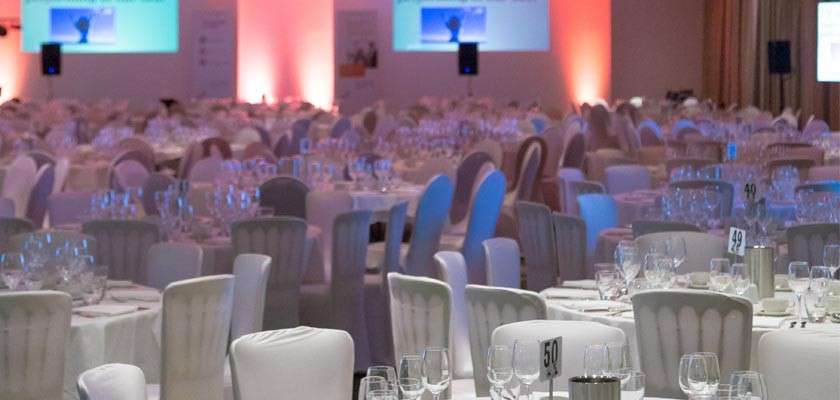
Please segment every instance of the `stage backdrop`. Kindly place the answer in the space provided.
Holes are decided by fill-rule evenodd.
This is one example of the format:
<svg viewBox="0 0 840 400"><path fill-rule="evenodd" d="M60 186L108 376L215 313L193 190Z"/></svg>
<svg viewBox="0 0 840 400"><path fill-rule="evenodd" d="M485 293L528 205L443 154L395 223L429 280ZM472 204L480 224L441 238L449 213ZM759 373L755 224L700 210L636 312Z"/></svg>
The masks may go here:
<svg viewBox="0 0 840 400"><path fill-rule="evenodd" d="M342 113L348 115L357 112L363 108L372 104L380 97L376 86L377 70L379 66L379 44L377 39L378 25L378 16L375 10L363 10L361 11L337 11L335 15L335 48L336 78L335 83L336 101Z"/></svg>

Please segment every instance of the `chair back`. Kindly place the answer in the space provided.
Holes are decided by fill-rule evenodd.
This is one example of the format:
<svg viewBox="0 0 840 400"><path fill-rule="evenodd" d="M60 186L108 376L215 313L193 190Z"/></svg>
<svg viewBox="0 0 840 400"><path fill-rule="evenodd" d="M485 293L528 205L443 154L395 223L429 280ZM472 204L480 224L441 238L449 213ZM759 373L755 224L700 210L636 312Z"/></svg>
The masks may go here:
<svg viewBox="0 0 840 400"><path fill-rule="evenodd" d="M812 193L817 192L827 192L840 193L840 179L827 181L811 183L801 184L796 187L795 191L797 194L801 192L808 192ZM831 167L837 169L837 167Z"/></svg>
<svg viewBox="0 0 840 400"><path fill-rule="evenodd" d="M650 119L644 119L639 126L639 133L641 145L644 147L663 146L665 142L660 128L656 122Z"/></svg>
<svg viewBox="0 0 840 400"><path fill-rule="evenodd" d="M605 168L606 189L608 193L612 195L621 194L638 190L649 190L652 186L652 180L650 172L646 167L638 165L618 165Z"/></svg>
<svg viewBox="0 0 840 400"><path fill-rule="evenodd" d="M618 226L618 213L615 201L611 196L604 194L586 194L578 196L578 206L580 211L580 215L586 224L587 236L587 259L591 261L600 232L608 228L612 228Z"/></svg>
<svg viewBox="0 0 840 400"><path fill-rule="evenodd" d="M207 183L211 184L215 182L217 178L222 171L224 160L216 157L207 157L199 160L193 165L189 173L189 179L191 183Z"/></svg>
<svg viewBox="0 0 840 400"><path fill-rule="evenodd" d="M769 398L778 399L817 399L831 396L827 393L840 393L840 382L832 378L840 374L840 337L830 330L816 329L776 329L762 334L758 342L757 355L758 360L757 371L764 375ZM808 379L804 379L798 371L807 371Z"/></svg>
<svg viewBox="0 0 840 400"><path fill-rule="evenodd" d="M664 232L677 232L681 231L690 232L702 232L702 229L698 226L690 223L674 221L648 220L637 220L632 222L632 229L634 239L648 234Z"/></svg>
<svg viewBox="0 0 840 400"><path fill-rule="evenodd" d="M547 146L545 157L545 166L540 177L541 178L552 178L556 177L560 162L563 153L565 141L565 133L561 126L551 126L542 133L543 138Z"/></svg>
<svg viewBox="0 0 840 400"><path fill-rule="evenodd" d="M547 314L545 301L538 293L517 289L501 288L473 285L467 285L466 290L466 299L469 321L470 346L473 364L473 374L476 396L489 396L489 383L487 379L486 352L491 342L491 335L497 327L514 322L547 319Z"/></svg>
<svg viewBox="0 0 840 400"><path fill-rule="evenodd" d="M584 362L585 348L589 345L609 343L626 343L625 333L620 329L597 322L587 321L531 320L501 325L492 332L491 345L508 346L512 349L516 341L527 342L540 342L558 337L562 337L561 359L562 363L562 374L555 378L554 390L567 391L569 377L585 375ZM531 388L535 391L542 392L548 391L548 382L537 383Z"/></svg>
<svg viewBox="0 0 840 400"><path fill-rule="evenodd" d="M531 142L526 148L524 143L520 149L525 149L522 161L518 166L516 180L514 184L514 197L515 201L523 200L530 201L534 195L534 188L543 168L543 155L544 142L539 141Z"/></svg>
<svg viewBox="0 0 840 400"><path fill-rule="evenodd" d="M40 170L44 165L55 165L56 161L54 157L49 153L45 151L41 150L32 150L26 153L27 156L31 157L36 164L36 168Z"/></svg>
<svg viewBox="0 0 840 400"><path fill-rule="evenodd" d="M240 337L263 330L263 320L265 312L265 302L272 260L269 256L258 254L240 254L235 257L233 270L235 278L233 309L231 324L231 340L235 340Z"/></svg>
<svg viewBox="0 0 840 400"><path fill-rule="evenodd" d="M121 140L117 143L117 149L120 151L137 151L143 155L143 159L152 163L150 170L153 170L153 166L155 161L155 153L153 147L145 140L138 137L134 136L132 137L128 137Z"/></svg>
<svg viewBox="0 0 840 400"><path fill-rule="evenodd" d="M545 282L544 287L535 282L532 289L529 285L529 290L540 291L552 286L552 284L567 280L579 280L588 278L586 252L579 251L587 246L587 229L584 220L576 216L567 214L553 213L551 217L553 229L553 236L557 254L558 266L554 280Z"/></svg>
<svg viewBox="0 0 840 400"><path fill-rule="evenodd" d="M33 223L27 219L15 218L0 218L0 253L4 252L11 246L11 238L16 235L23 233L36 231Z"/></svg>
<svg viewBox="0 0 840 400"><path fill-rule="evenodd" d="M419 201L415 218L416 224L411 239L404 267L404 271L408 274L419 276L433 276L434 266L433 256L437 252L444 224L448 215L453 195L453 186L449 177L445 175L437 175L430 180Z"/></svg>
<svg viewBox="0 0 840 400"><path fill-rule="evenodd" d="M710 261L714 258L724 258L726 255L726 238L711 234L701 232L685 231L670 231L666 232L653 233L641 236L635 239L636 244L640 247L641 254L649 253L655 249L658 243L662 243L673 238L681 238L685 241L686 253L684 262L680 269L680 273L699 272L707 272L709 269Z"/></svg>
<svg viewBox="0 0 840 400"><path fill-rule="evenodd" d="M483 178L480 174L486 164L493 162L491 157L486 153L478 151L474 151L465 157L461 162L456 171L455 188L452 206L449 215L449 221L454 225L459 223L467 217L468 211L474 192L476 186L476 182Z"/></svg>
<svg viewBox="0 0 840 400"><path fill-rule="evenodd" d="M519 247L516 240L508 238L492 238L484 241L482 245L485 255L487 275L487 285L495 287L519 288L521 284L520 257Z"/></svg>
<svg viewBox="0 0 840 400"><path fill-rule="evenodd" d="M307 198L307 215L306 222L319 228L322 234L321 241L323 257L324 260L330 260L331 256L333 239L332 235L334 222L337 216L353 210L354 206L354 201L348 191L324 191L319 190L310 192ZM317 282L328 282L331 274L328 264L326 262L324 268L316 271L311 275L307 272L307 277L318 278Z"/></svg>
<svg viewBox="0 0 840 400"><path fill-rule="evenodd" d="M150 222L135 220L93 220L82 224L82 232L94 238L97 244L95 254L96 262L101 265L108 265L108 278L119 280L130 280L137 283L143 284L147 283L146 270L146 262L149 249L153 244L161 241L162 237L158 226Z"/></svg>
<svg viewBox="0 0 840 400"><path fill-rule="evenodd" d="M569 135L567 133L567 140L564 148L564 152L560 162L561 168L574 168L579 169L583 168L585 158L586 146L586 138L584 134L579 132Z"/></svg>
<svg viewBox="0 0 840 400"><path fill-rule="evenodd" d="M461 250L467 264L469 283L482 284L486 283L487 273L485 266L485 256L482 247L482 242L493 237L505 195L505 179L503 174L500 170L496 170L484 176L474 196L473 196L466 235Z"/></svg>
<svg viewBox="0 0 840 400"><path fill-rule="evenodd" d="M383 264L379 266L380 270L380 276L382 280L384 292L387 296L387 274L391 272L400 272L403 268L400 264L401 248L407 213L408 202L402 202L392 206L389 210L386 230L385 247Z"/></svg>
<svg viewBox="0 0 840 400"><path fill-rule="evenodd" d="M57 227L74 224L80 224L84 221L84 216L90 211L92 192L62 192L50 194L47 198L47 204L50 222L50 226Z"/></svg>
<svg viewBox="0 0 840 400"><path fill-rule="evenodd" d="M749 300L739 297L704 291L657 290L637 293L632 298L641 370L646 374L646 393L653 397L679 398L684 395L679 386L678 367L682 355L698 352L711 352L717 354L720 364L720 377L727 377L734 371L750 369L750 353L752 341L753 307Z"/></svg>
<svg viewBox="0 0 840 400"><path fill-rule="evenodd" d="M5 218L10 218L14 217L15 211L15 205L13 199L4 198L0 198L0 217Z"/></svg>
<svg viewBox="0 0 840 400"><path fill-rule="evenodd" d="M519 241L522 247L525 264L526 288L536 291L553 286L557 281L557 269L553 267L559 265L558 254L556 249L550 209L543 204L519 201L514 205L517 219L519 235Z"/></svg>
<svg viewBox="0 0 840 400"><path fill-rule="evenodd" d="M501 168L503 161L503 150L498 142L494 140L490 139L484 139L471 148L473 152L482 152L488 154L492 159L494 164L497 168Z"/></svg>
<svg viewBox="0 0 840 400"><path fill-rule="evenodd" d="M223 383L225 358L227 349L233 301L234 277L230 275L218 275L175 282L165 289L163 295L161 345L161 399L194 399L223 400Z"/></svg>
<svg viewBox="0 0 840 400"><path fill-rule="evenodd" d="M285 157L292 156L292 150L289 137L286 135L282 135L277 141L274 145L273 154L279 159Z"/></svg>
<svg viewBox="0 0 840 400"><path fill-rule="evenodd" d="M227 140L219 137L212 137L204 139L201 143L201 158L213 157L225 159L229 159L233 158L233 153L231 149L230 144Z"/></svg>
<svg viewBox="0 0 840 400"><path fill-rule="evenodd" d="M422 354L425 348L434 347L450 349L450 318L452 303L452 293L450 287L445 283L431 278L410 276L392 272L388 276L390 291L391 322L394 347L395 365L399 365L402 356L408 354Z"/></svg>
<svg viewBox="0 0 840 400"><path fill-rule="evenodd" d="M133 365L123 364L106 364L101 366L88 370L79 375L77 385L80 400L147 400L145 375L141 369Z"/></svg>
<svg viewBox="0 0 840 400"><path fill-rule="evenodd" d="M0 293L0 326L3 332L3 339L0 343L0 363L3 367L3 372L0 378L0 398L11 400L61 400L63 396L65 369L65 350L70 334L71 322L71 298L68 294L51 291L32 291Z"/></svg>
<svg viewBox="0 0 840 400"><path fill-rule="evenodd" d="M144 151L135 149L130 150L126 150L116 156L111 163L112 170L122 162L131 160L137 162L143 166L146 171L155 171L155 162L154 157L150 158L148 153Z"/></svg>
<svg viewBox="0 0 840 400"><path fill-rule="evenodd" d="M669 177L670 177L673 170L680 168L686 167L690 167L696 171L700 170L707 166L717 164L717 160L705 158L673 158L666 161L666 171Z"/></svg>
<svg viewBox="0 0 840 400"><path fill-rule="evenodd" d="M568 197L574 200L573 205L565 212L571 214L578 214L580 213L578 205L576 200L578 196L586 194L605 194L606 190L603 184L599 182L586 180L579 181L573 181L566 184L569 188Z"/></svg>
<svg viewBox="0 0 840 400"><path fill-rule="evenodd" d="M269 207L273 208L275 216L290 216L300 218L306 218L306 199L310 189L306 184L297 178L286 176L280 176L271 179L263 183L260 187L260 205L264 207Z"/></svg>
<svg viewBox="0 0 840 400"><path fill-rule="evenodd" d="M451 310L451 337L453 353L454 374L456 378L472 378L472 364L469 350L469 341L468 320L465 296L465 289L468 283L467 265L461 253L450 251L440 251L434 257L438 267L438 274L445 283L450 287L452 299Z"/></svg>
<svg viewBox="0 0 840 400"><path fill-rule="evenodd" d="M55 172L55 166L50 164L45 164L41 168L36 177L34 186L29 197L26 215L27 218L34 223L36 227L43 227L44 221L47 210L47 198L52 192L54 184Z"/></svg>
<svg viewBox="0 0 840 400"><path fill-rule="evenodd" d="M2 191L0 191L0 197L11 199L15 205L15 217L21 218L26 215L30 194L36 178L37 172L35 161L27 156L18 156L6 170L2 185Z"/></svg>
<svg viewBox="0 0 840 400"><path fill-rule="evenodd" d="M331 129L330 136L331 138L336 139L341 138L341 136L352 128L352 123L350 119L345 117L343 117L336 120Z"/></svg>
<svg viewBox="0 0 840 400"><path fill-rule="evenodd" d="M155 201L155 195L159 192L165 192L173 185L177 183L176 179L164 174L156 173L150 175L143 188L143 192L141 201L145 214L156 216L160 214Z"/></svg>
<svg viewBox="0 0 840 400"><path fill-rule="evenodd" d="M786 236L788 247L788 257L790 261L804 261L809 263L809 265L823 265L823 261L822 252L825 245L840 243L840 224L836 223L819 223L815 224L806 224L793 226L787 229Z"/></svg>
<svg viewBox="0 0 840 400"><path fill-rule="evenodd" d="M355 359L356 371L364 371L370 365L370 357L365 307L364 278L367 265L367 246L369 241L370 223L372 214L370 210L361 210L341 214L335 220L332 233L333 239L331 264L332 274L330 282L330 301L332 327L346 331L352 336L355 346Z"/></svg>
<svg viewBox="0 0 840 400"><path fill-rule="evenodd" d="M726 218L732 215L734 204L734 188L732 184L728 182L717 180L685 180L681 181L673 182L669 185L670 188L679 189L704 189L708 188L716 190L721 198L720 214L722 218Z"/></svg>
<svg viewBox="0 0 840 400"><path fill-rule="evenodd" d="M236 221L231 226L231 238L234 254L262 254L271 257L271 264L263 323L266 329L283 329L299 326L299 310L300 288L304 269L308 262L308 255L305 251L307 226L304 220L293 217L269 217Z"/></svg>
<svg viewBox="0 0 840 400"><path fill-rule="evenodd" d="M277 398L280 393L283 398L296 399L322 399L351 400L353 388L353 341L349 334L343 331L305 327L298 327L290 329L260 332L247 335L237 339L232 343L230 357L234 397L238 400L260 400Z"/></svg>
<svg viewBox="0 0 840 400"><path fill-rule="evenodd" d="M248 144L243 151L242 156L242 160L258 159L262 159L269 163L275 164L277 161L276 157L268 146L262 142L253 142Z"/></svg>
<svg viewBox="0 0 840 400"><path fill-rule="evenodd" d="M196 244L190 243L160 242L152 245L148 251L146 270L148 285L162 291L171 283L182 280L196 278L202 276L203 254L202 247Z"/></svg>
<svg viewBox="0 0 840 400"><path fill-rule="evenodd" d="M132 188L142 188L146 183L150 175L150 170L146 169L142 164L134 160L126 160L114 165L111 183L111 188L116 190L123 191Z"/></svg>

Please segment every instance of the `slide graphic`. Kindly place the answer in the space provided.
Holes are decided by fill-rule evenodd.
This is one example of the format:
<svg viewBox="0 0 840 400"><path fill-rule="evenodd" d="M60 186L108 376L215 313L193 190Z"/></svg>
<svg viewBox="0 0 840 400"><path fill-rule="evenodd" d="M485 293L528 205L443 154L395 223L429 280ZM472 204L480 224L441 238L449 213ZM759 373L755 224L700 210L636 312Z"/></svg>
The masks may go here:
<svg viewBox="0 0 840 400"><path fill-rule="evenodd" d="M115 11L111 6L102 8L50 8L50 41L65 44L116 44L115 19Z"/></svg>
<svg viewBox="0 0 840 400"><path fill-rule="evenodd" d="M817 80L821 82L840 82L840 2L818 2L817 53Z"/></svg>
<svg viewBox="0 0 840 400"><path fill-rule="evenodd" d="M422 31L421 38L423 43L442 43L481 42L486 41L486 19L487 11L485 7L464 7L460 8L425 8L421 9Z"/></svg>

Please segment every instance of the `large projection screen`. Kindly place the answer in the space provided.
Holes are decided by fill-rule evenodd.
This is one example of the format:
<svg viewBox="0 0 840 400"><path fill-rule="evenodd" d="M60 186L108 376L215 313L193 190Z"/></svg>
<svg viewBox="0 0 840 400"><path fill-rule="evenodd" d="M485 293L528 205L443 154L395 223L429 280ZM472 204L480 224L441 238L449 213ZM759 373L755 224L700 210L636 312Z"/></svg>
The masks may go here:
<svg viewBox="0 0 840 400"><path fill-rule="evenodd" d="M64 53L172 53L178 51L179 24L178 19L178 0L98 0L94 1L64 0L21 0L22 48L24 52L39 52L42 43L60 43Z"/></svg>
<svg viewBox="0 0 840 400"><path fill-rule="evenodd" d="M477 42L481 51L546 51L550 49L549 36L549 0L476 0L468 1L414 0L393 0L393 45L395 51L457 51L459 42Z"/></svg>
<svg viewBox="0 0 840 400"><path fill-rule="evenodd" d="M840 82L840 2L819 2L818 6L817 59L817 80L821 82Z"/></svg>

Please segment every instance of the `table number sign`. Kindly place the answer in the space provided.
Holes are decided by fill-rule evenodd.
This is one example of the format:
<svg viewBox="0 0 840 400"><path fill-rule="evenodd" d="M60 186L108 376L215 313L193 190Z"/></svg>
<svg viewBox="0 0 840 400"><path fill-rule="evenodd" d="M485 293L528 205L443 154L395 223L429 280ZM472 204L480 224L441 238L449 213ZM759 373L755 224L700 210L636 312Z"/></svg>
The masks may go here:
<svg viewBox="0 0 840 400"><path fill-rule="evenodd" d="M553 385L554 379L562 374L562 337L555 338L541 341L539 349L541 362L540 365L540 375L539 382L549 381L549 399L553 399Z"/></svg>
<svg viewBox="0 0 840 400"><path fill-rule="evenodd" d="M746 244L746 231L738 228L732 227L730 230L728 245L728 252L743 257L745 252Z"/></svg>
<svg viewBox="0 0 840 400"><path fill-rule="evenodd" d="M756 197L757 191L757 187L755 183L746 183L744 187L744 190L745 198L750 201L754 201Z"/></svg>

